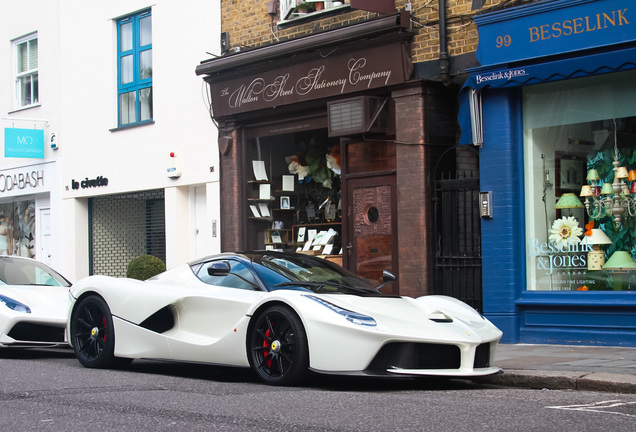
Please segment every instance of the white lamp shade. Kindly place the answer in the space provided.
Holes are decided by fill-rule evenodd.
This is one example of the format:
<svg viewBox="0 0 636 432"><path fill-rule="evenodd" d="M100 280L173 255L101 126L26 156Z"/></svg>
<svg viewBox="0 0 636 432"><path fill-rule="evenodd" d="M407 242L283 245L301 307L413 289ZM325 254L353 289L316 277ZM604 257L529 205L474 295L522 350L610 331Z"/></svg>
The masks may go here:
<svg viewBox="0 0 636 432"><path fill-rule="evenodd" d="M587 244L596 245L612 244L612 242L602 229L596 228L591 230L592 234L589 236L584 236L583 242L586 242Z"/></svg>

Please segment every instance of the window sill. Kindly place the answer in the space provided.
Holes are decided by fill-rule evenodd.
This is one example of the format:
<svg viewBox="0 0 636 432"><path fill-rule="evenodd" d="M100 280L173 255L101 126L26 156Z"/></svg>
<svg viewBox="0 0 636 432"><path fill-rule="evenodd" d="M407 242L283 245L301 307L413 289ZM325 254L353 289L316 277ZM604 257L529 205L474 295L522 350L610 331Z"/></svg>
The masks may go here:
<svg viewBox="0 0 636 432"><path fill-rule="evenodd" d="M10 111L8 111L8 115L9 114L15 113L39 107L41 106L41 103L37 102L37 103L30 105L22 107L20 107Z"/></svg>
<svg viewBox="0 0 636 432"><path fill-rule="evenodd" d="M114 132L131 129L139 127L141 127L154 124L156 122L153 120L147 120L147 121L136 123L129 124L110 129L109 130L110 132Z"/></svg>
<svg viewBox="0 0 636 432"><path fill-rule="evenodd" d="M287 28L298 25L303 23L321 19L344 12L350 10L350 4L344 4L342 5L333 7L319 11L298 15L294 17L279 21L276 26L279 30Z"/></svg>

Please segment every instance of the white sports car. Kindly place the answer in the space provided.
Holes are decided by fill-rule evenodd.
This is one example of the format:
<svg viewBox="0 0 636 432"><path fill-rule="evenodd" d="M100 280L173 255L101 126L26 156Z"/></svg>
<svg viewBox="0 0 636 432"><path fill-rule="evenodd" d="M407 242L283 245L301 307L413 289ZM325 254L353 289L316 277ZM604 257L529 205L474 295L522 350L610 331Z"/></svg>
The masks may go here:
<svg viewBox="0 0 636 432"><path fill-rule="evenodd" d="M383 294L363 279L328 261L305 255L265 251L240 254L221 254L179 266L145 281L97 276L88 277L72 285L67 327L70 342L80 363L87 367L111 367L125 364L136 358L197 362L252 368L265 383L276 385L291 385L300 383L310 370L318 373L357 375L459 376L466 377L492 374L500 370L492 365L501 331L471 307L453 298L441 296L424 296L416 299ZM387 273L387 282L394 278Z"/></svg>
<svg viewBox="0 0 636 432"><path fill-rule="evenodd" d="M67 318L69 281L46 265L33 259L14 256L0 256L0 347L18 347L22 348L47 347L67 345L65 337L65 329Z"/></svg>

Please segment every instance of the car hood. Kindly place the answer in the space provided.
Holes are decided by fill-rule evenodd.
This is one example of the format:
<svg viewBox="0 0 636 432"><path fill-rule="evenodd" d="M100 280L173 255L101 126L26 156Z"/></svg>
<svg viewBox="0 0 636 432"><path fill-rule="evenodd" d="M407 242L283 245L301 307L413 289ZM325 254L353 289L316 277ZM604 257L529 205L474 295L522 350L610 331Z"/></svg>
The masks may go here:
<svg viewBox="0 0 636 432"><path fill-rule="evenodd" d="M18 301L26 305L31 309L31 313L35 315L44 315L65 318L67 313L69 300L68 295L68 287L42 286L3 286L0 290L0 294L4 295L16 301Z"/></svg>
<svg viewBox="0 0 636 432"><path fill-rule="evenodd" d="M340 307L370 316L378 322L378 329L388 329L406 334L420 334L422 330L429 329L446 332L459 332L464 336L477 330L483 330L489 333L499 333L498 329L471 307L453 298L442 296L426 296L415 299L408 297L362 297L346 295L315 295Z"/></svg>

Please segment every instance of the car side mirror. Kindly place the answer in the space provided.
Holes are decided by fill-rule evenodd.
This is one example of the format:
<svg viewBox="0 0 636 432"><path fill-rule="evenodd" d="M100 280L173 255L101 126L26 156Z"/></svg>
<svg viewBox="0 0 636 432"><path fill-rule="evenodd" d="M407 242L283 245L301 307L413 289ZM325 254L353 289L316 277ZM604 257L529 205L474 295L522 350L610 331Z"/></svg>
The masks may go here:
<svg viewBox="0 0 636 432"><path fill-rule="evenodd" d="M383 270L383 283L387 283L392 282L396 280L396 276L390 272L386 270Z"/></svg>
<svg viewBox="0 0 636 432"><path fill-rule="evenodd" d="M386 270L383 270L383 274L382 277L383 283L376 287L376 290L379 291L387 285L395 281L396 280L396 276L390 272Z"/></svg>
<svg viewBox="0 0 636 432"><path fill-rule="evenodd" d="M225 276L229 274L231 269L229 263L226 261L218 261L210 264L207 269L208 275L213 276Z"/></svg>

